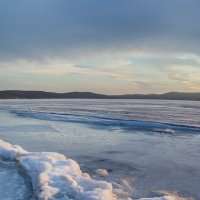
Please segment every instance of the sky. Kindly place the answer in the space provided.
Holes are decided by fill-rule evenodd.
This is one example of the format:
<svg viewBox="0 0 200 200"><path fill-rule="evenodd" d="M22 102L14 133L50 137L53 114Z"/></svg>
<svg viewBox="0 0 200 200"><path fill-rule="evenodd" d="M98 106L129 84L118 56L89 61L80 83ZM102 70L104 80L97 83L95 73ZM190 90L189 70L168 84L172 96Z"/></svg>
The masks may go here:
<svg viewBox="0 0 200 200"><path fill-rule="evenodd" d="M200 0L194 0L18 0L0 0L0 90L40 90L60 92L81 91L87 91L107 94L150 93L163 93L172 91L187 92L200 92L200 22Z"/></svg>

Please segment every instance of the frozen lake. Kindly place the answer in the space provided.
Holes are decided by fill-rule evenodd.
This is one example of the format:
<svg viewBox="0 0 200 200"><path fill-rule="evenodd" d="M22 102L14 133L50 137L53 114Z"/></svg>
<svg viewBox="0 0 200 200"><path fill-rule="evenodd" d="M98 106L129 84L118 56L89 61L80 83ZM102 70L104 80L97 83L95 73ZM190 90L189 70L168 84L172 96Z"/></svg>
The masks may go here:
<svg viewBox="0 0 200 200"><path fill-rule="evenodd" d="M0 138L13 144L17 144L29 151L52 151L61 153L77 161L83 170L95 178L105 180L113 183L113 187L117 187L118 184L122 185L132 199L158 196L162 190L170 193L174 192L183 197L191 197L195 199L200 199L200 192L199 188L200 182L200 102L181 101L135 100L5 100L0 102ZM24 180L23 175L18 174L15 168L0 167L0 180L11 180L7 186L4 181L0 181L0 187L4 192L8 187L11 190L19 190L20 195L24 194L23 198L14 198L7 196L7 193L0 192L5 198L0 199L26 199L31 192L27 182ZM106 169L110 174L105 177L95 173L95 169ZM12 189L9 185L13 185L13 180L15 184ZM25 185L21 188L18 186Z"/></svg>

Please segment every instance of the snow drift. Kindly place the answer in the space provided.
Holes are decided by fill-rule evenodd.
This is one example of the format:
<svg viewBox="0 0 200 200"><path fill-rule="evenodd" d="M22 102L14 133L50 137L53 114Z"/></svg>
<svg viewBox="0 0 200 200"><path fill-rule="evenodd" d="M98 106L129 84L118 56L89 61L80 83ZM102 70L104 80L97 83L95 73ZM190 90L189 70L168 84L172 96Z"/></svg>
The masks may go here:
<svg viewBox="0 0 200 200"><path fill-rule="evenodd" d="M66 200L70 199L93 200L114 200L116 199L112 191L112 184L104 181L98 181L91 179L89 175L81 171L79 166L74 160L68 159L62 154L54 153L47 152L37 153L28 152L19 146L9 144L9 143L0 140L0 156L5 160L16 161L23 170L30 176L32 183L33 189L35 193L39 200L60 199Z"/></svg>
<svg viewBox="0 0 200 200"><path fill-rule="evenodd" d="M117 200L117 198L113 191L112 184L105 181L98 181L91 178L87 173L83 173L80 168L78 164L73 159L68 159L63 155L58 153L50 152L29 152L25 150L19 146L10 144L0 139L0 158L7 161L15 161L26 173L31 179L33 189L35 194L39 200L57 200L55 199L64 200ZM143 198L139 200L178 200L171 196L164 196L163 197L147 198ZM131 200L131 198L127 198L126 200Z"/></svg>

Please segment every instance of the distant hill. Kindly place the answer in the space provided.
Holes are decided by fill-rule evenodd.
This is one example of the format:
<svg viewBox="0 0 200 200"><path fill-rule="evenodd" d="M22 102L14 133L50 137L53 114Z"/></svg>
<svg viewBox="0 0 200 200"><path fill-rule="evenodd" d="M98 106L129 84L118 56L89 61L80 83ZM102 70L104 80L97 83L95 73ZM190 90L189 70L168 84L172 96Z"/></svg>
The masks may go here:
<svg viewBox="0 0 200 200"><path fill-rule="evenodd" d="M0 91L0 99L71 99L121 99L153 99L174 100L185 100L200 101L200 93L189 93L171 92L163 94L146 94L148 95L140 94L136 94L116 95L109 95L99 94L88 92L78 92L58 93L53 92L35 91L29 91L11 90L7 90L5 91Z"/></svg>
<svg viewBox="0 0 200 200"><path fill-rule="evenodd" d="M78 92L60 93L51 92L39 91L29 91L11 90L8 90L4 91L0 91L0 99L60 99L71 98L75 98L94 99L98 99L109 98L109 96L105 95L88 92Z"/></svg>

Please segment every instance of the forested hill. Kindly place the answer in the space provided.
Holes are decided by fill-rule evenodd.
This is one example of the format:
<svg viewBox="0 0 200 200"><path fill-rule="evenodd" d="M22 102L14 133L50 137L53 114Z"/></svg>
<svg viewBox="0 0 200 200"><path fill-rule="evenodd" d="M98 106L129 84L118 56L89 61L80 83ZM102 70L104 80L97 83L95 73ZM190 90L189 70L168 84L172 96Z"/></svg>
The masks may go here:
<svg viewBox="0 0 200 200"><path fill-rule="evenodd" d="M29 91L11 90L8 90L4 91L0 91L0 99L71 99L69 98L78 99L151 99L180 100L187 100L200 101L200 93L189 93L171 92L163 94L136 94L116 95L107 95L88 92L78 92L58 93L53 92L37 91Z"/></svg>

